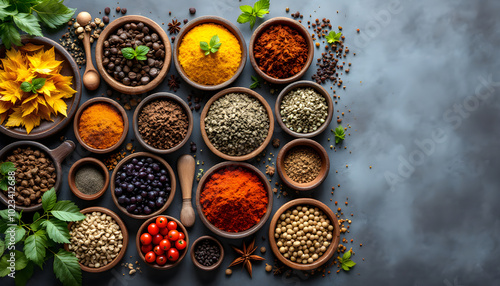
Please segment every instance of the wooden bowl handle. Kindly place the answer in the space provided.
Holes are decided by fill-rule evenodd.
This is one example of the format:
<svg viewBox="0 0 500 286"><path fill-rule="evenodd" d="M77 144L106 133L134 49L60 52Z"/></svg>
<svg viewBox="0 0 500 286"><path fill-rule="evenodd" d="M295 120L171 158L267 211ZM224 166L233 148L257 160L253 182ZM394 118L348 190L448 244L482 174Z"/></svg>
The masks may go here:
<svg viewBox="0 0 500 286"><path fill-rule="evenodd" d="M61 164L64 159L75 150L75 144L73 141L67 140L66 141L56 148L50 151L55 160L58 164Z"/></svg>
<svg viewBox="0 0 500 286"><path fill-rule="evenodd" d="M190 155L182 155L179 159L177 165L177 170L181 187L183 202L181 212L181 221L186 227L190 227L194 224L195 220L195 216L191 201L192 195L192 188L195 172L195 159Z"/></svg>

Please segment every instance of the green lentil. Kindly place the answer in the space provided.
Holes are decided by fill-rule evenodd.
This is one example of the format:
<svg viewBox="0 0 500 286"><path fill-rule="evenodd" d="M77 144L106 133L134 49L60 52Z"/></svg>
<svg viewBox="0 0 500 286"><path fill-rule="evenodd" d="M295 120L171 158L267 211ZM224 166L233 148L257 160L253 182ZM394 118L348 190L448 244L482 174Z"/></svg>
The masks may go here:
<svg viewBox="0 0 500 286"><path fill-rule="evenodd" d="M328 106L325 97L318 93L312 88L298 88L285 95L281 103L280 110L280 114L285 125L288 128L292 131L299 133L310 133L316 131L326 120L328 116Z"/></svg>

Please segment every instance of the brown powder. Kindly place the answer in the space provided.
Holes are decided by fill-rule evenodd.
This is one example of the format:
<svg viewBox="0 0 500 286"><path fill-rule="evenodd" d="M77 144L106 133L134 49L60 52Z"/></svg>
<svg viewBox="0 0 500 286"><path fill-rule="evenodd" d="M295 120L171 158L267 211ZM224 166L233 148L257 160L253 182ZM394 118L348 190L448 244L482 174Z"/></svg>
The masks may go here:
<svg viewBox="0 0 500 286"><path fill-rule="evenodd" d="M295 182L300 183L307 183L313 181L319 174L321 167L321 159L315 150L310 147L302 146L291 148L291 150L286 154L284 161L284 170L287 176Z"/></svg>

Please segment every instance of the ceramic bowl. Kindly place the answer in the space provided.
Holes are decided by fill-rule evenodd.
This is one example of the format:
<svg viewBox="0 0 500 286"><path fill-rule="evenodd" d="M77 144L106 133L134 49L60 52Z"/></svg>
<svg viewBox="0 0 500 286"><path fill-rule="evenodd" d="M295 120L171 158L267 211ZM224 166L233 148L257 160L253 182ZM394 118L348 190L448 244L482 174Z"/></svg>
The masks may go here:
<svg viewBox="0 0 500 286"><path fill-rule="evenodd" d="M205 105L200 116L200 126L202 137L205 143L212 152L218 156L225 160L232 161L243 161L251 159L255 157L260 154L264 150L271 140L273 134L274 128L274 120L272 110L266 100L260 95L254 91L250 89L241 87L233 87L221 91L213 96ZM261 104L265 107L269 120L269 127L268 134L266 138L262 144L258 148L251 152L245 155L241 156L231 156L223 153L215 148L215 146L211 143L205 130L205 119L211 106L215 101L230 93L241 93L246 94L259 100Z"/></svg>
<svg viewBox="0 0 500 286"><path fill-rule="evenodd" d="M226 87L236 80L242 72L245 66L247 57L247 49L245 40L239 29L233 24L224 18L216 16L202 16L188 22L180 31L176 38L174 45L174 54L173 58L176 69L184 81L196 88L201 90L212 91L221 89ZM217 85L206 85L200 84L190 79L182 67L178 58L179 48L183 38L190 30L199 25L209 23L221 25L231 32L238 40L241 48L241 56L242 56L240 64L235 74L227 81Z"/></svg>
<svg viewBox="0 0 500 286"><path fill-rule="evenodd" d="M325 180L329 173L330 163L328 155L325 149L320 144L313 140L309 139L296 139L291 141L282 147L278 154L276 162L277 162L277 171L281 179L285 184L287 186L295 190L304 191L308 191L313 189L317 187ZM319 173L317 177L312 181L308 183L298 183L292 180L286 173L284 169L284 161L289 151L294 148L300 146L305 146L314 149L321 159L321 168Z"/></svg>
<svg viewBox="0 0 500 286"><path fill-rule="evenodd" d="M287 133L294 137L299 138L311 138L316 136L320 134L325 131L328 127L333 117L333 102L330 96L326 90L320 85L314 82L310 81L299 81L289 85L283 89L279 95L276 100L275 109L275 113L277 121L280 127ZM280 113L281 108L281 104L285 95L290 94L288 93L298 88L310 88L314 89L317 93L323 96L326 100L328 108L328 113L327 117L325 121L316 131L307 133L300 133L290 130L284 123Z"/></svg>
<svg viewBox="0 0 500 286"><path fill-rule="evenodd" d="M138 15L129 15L127 16L123 16L114 20L107 25L100 35L96 45L96 52L95 50L97 68L100 74L109 86L119 92L126 94L140 94L148 92L157 87L165 79L171 64L172 55L171 50L170 40L168 36L162 28L162 27L152 20L146 17ZM106 70L103 65L104 47L104 42L117 30L126 24L133 22L142 22L155 32L156 32L161 39L165 48L165 53L164 64L156 78L150 81L147 85L129 86L123 84L115 80Z"/></svg>
<svg viewBox="0 0 500 286"><path fill-rule="evenodd" d="M192 113L189 107L184 100L173 94L164 92L160 92L148 96L138 105L134 113L133 118L133 129L136 137L138 141L147 151L160 154L168 154L176 151L182 147L189 139L191 135L193 128L194 122ZM182 107L188 118L188 127L187 134L181 142L175 146L169 149L159 149L152 146L148 144L143 140L142 136L139 132L138 122L139 116L145 106L146 106L150 103L159 100L170 100L176 103Z"/></svg>
<svg viewBox="0 0 500 286"><path fill-rule="evenodd" d="M92 200L96 199L100 197L104 194L107 189L109 185L110 177L109 172L105 165L100 161L94 158L90 157L86 157L79 160L73 164L69 171L68 176L68 184L72 192L79 198L85 200ZM104 180L104 184L100 191L94 194L86 194L80 191L77 187L75 181L75 177L78 170L83 167L89 165L93 166L97 169L103 174Z"/></svg>
<svg viewBox="0 0 500 286"><path fill-rule="evenodd" d="M258 75L264 79L264 80L273 84L287 84L298 80L304 76L311 64L314 56L314 46L312 38L308 31L302 24L295 20L284 17L275 17L265 22L256 28L250 40L249 47L249 55L252 66ZM275 25L285 25L290 27L294 30L298 31L304 38L307 44L308 48L308 54L306 63L300 72L291 77L287 78L275 78L268 75L262 71L259 67L254 55L254 47L255 43L263 33L270 27Z"/></svg>
<svg viewBox="0 0 500 286"><path fill-rule="evenodd" d="M266 222L272 212L273 198L273 193L269 181L263 173L251 164L239 162L223 162L214 166L207 171L205 173L199 182L196 192L196 204L197 212L204 225L214 233L222 237L233 239L238 239L250 236L259 230ZM204 214L203 209L200 202L201 194L203 191L206 181L217 171L227 167L239 167L244 168L252 172L259 177L264 186L265 189L268 194L268 203L266 212L257 224L246 230L239 232L229 232L219 229L210 222L208 220ZM248 210L240 210L244 212Z"/></svg>
<svg viewBox="0 0 500 286"><path fill-rule="evenodd" d="M340 229L337 218L331 209L323 203L317 200L309 198L300 198L288 202L278 209L272 219L269 228L269 243L274 254L282 263L291 268L304 271L312 270L317 268L331 259L336 252L340 239ZM310 264L304 264L293 262L282 255L279 250L277 244L275 237L275 233L276 225L280 216L289 209L301 205L306 205L319 208L328 218L330 220L330 224L334 227L332 236L333 236L331 243L324 254L317 260Z"/></svg>
<svg viewBox="0 0 500 286"><path fill-rule="evenodd" d="M219 267L221 264L224 258L224 249L222 245L216 238L209 236L203 236L199 238L198 238L192 245L190 253L192 262L198 268L202 270L208 271L213 270ZM212 241L219 247L220 251L220 256L218 261L212 265L210 266L205 266L198 262L195 257L195 251L198 244L204 241L208 240Z"/></svg>
<svg viewBox="0 0 500 286"><path fill-rule="evenodd" d="M129 122L126 111L124 109L120 104L113 100L109 98L103 97L96 97L87 101L81 105L76 114L75 119L73 123L74 133L77 140L83 147L93 153L99 154L103 154L111 152L118 148L124 141L127 135L129 127ZM79 124L81 116L84 110L91 105L97 103L106 103L114 107L121 115L123 119L124 126L124 130L120 138L117 143L105 149L97 149L90 146L85 143L82 139L79 133Z"/></svg>
<svg viewBox="0 0 500 286"><path fill-rule="evenodd" d="M55 56L55 60L63 61L60 73L65 76L72 76L72 83L71 88L77 91L72 97L64 100L67 105L67 115L65 118L61 113L56 117L52 117L54 121L50 121L42 120L40 125L36 127L27 135L25 127L6 128L5 121L0 127L0 132L9 137L25 140L38 140L46 138L56 134L66 127L71 121L76 112L80 101L82 88L82 83L78 67L73 58L63 47L51 39L43 37L31 37L24 35L21 38L21 42L24 44L30 43L36 45L42 45L46 51L54 46ZM0 58L5 58L5 46L0 46Z"/></svg>

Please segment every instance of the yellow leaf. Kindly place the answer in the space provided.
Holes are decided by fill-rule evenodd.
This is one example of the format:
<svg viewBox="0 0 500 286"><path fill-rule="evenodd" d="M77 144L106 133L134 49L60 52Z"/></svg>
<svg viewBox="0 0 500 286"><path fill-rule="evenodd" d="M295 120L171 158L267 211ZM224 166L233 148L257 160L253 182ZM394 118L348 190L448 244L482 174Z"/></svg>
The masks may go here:
<svg viewBox="0 0 500 286"><path fill-rule="evenodd" d="M46 105L39 104L38 107L38 111L37 115L42 119L49 121L54 121L51 117L50 115L52 111L51 108Z"/></svg>
<svg viewBox="0 0 500 286"><path fill-rule="evenodd" d="M30 95L28 96L30 97L25 98L22 103L22 105L27 103L28 102L38 98L38 94L32 93L25 93Z"/></svg>
<svg viewBox="0 0 500 286"><path fill-rule="evenodd" d="M21 83L27 81L27 82L31 82L34 77L34 74L28 66L21 66L23 67L19 67L16 71L17 75L16 81L21 82Z"/></svg>
<svg viewBox="0 0 500 286"><path fill-rule="evenodd" d="M59 99L55 98L53 102L54 103L52 107L54 110L56 116L59 112L60 113L66 117L67 117L67 112L66 114L67 106L63 99Z"/></svg>
<svg viewBox="0 0 500 286"><path fill-rule="evenodd" d="M5 59L1 59L4 65L4 69L12 71L12 70L25 65L25 61L23 57L22 53L12 48L10 50L6 51L6 55Z"/></svg>
<svg viewBox="0 0 500 286"><path fill-rule="evenodd" d="M10 81L3 81L5 82L0 82L0 101L9 101L15 104L18 100L22 100L21 99L24 94L24 93L20 88L20 84Z"/></svg>
<svg viewBox="0 0 500 286"><path fill-rule="evenodd" d="M47 104L43 95L42 94L38 94L37 100L38 104L43 104L41 105L47 106Z"/></svg>
<svg viewBox="0 0 500 286"><path fill-rule="evenodd" d="M15 127L23 125L24 122L23 121L21 108L20 107L18 108L13 108L14 112L10 115L6 124L7 127Z"/></svg>
<svg viewBox="0 0 500 286"><path fill-rule="evenodd" d="M13 106L13 104L9 101L0 101L0 114L2 114L2 115L12 108Z"/></svg>
<svg viewBox="0 0 500 286"><path fill-rule="evenodd" d="M59 66L63 61L56 61L55 58L54 48L52 48L45 52L43 50L37 53L32 56L27 57L30 63L30 65L33 71L42 74L49 74Z"/></svg>
<svg viewBox="0 0 500 286"><path fill-rule="evenodd" d="M51 91L57 91L56 85L55 87L53 80L47 79L44 85L41 89L37 90L38 93L42 93L48 96L51 96Z"/></svg>
<svg viewBox="0 0 500 286"><path fill-rule="evenodd" d="M40 117L37 115L32 113L32 114L26 116L22 118L23 120L23 124L25 127L28 134L32 131L33 128L39 126L40 124Z"/></svg>
<svg viewBox="0 0 500 286"><path fill-rule="evenodd" d="M53 80L53 81L55 85L56 89L64 93L65 93L64 98L71 98L76 92L76 90L72 89L71 86L73 82L73 77L69 76L63 76L59 74L57 74L50 78Z"/></svg>
<svg viewBox="0 0 500 286"><path fill-rule="evenodd" d="M26 44L24 45L19 48L25 51L31 52L39 50L43 48L45 46L41 45L35 45L31 43Z"/></svg>
<svg viewBox="0 0 500 286"><path fill-rule="evenodd" d="M23 118L32 113L38 108L38 103L36 100L32 100L25 104L23 103L21 106L21 107L23 114L22 113Z"/></svg>
<svg viewBox="0 0 500 286"><path fill-rule="evenodd" d="M0 114L0 124L4 124L3 123L6 119L9 114L7 113L2 113L4 114Z"/></svg>

